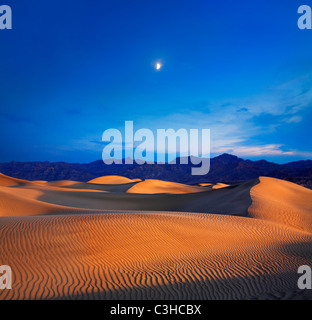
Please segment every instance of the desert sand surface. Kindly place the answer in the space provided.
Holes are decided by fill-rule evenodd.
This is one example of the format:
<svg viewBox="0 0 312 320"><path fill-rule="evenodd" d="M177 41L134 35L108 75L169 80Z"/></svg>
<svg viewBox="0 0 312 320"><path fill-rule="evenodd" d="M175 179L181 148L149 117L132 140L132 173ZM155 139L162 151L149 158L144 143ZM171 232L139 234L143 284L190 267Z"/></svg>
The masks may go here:
<svg viewBox="0 0 312 320"><path fill-rule="evenodd" d="M214 189L218 189L228 187L229 185L222 183L219 183L215 184L211 187Z"/></svg>
<svg viewBox="0 0 312 320"><path fill-rule="evenodd" d="M209 183L201 183L197 185L204 187L209 187L213 189L218 189L223 188L231 186L230 185L222 183L213 183L215 184Z"/></svg>
<svg viewBox="0 0 312 320"><path fill-rule="evenodd" d="M214 185L211 183L200 183L197 185L207 187L211 187Z"/></svg>
<svg viewBox="0 0 312 320"><path fill-rule="evenodd" d="M298 290L298 266L312 264L312 191L286 181L264 177L237 185L217 184L217 188L206 186L190 186L155 180L133 180L121 177L104 177L85 183L75 181L47 182L19 180L0 174L0 264L10 265L13 273L12 290L0 290L0 299L144 299L210 299L214 300L251 299L312 299L311 290Z"/></svg>
<svg viewBox="0 0 312 320"><path fill-rule="evenodd" d="M94 179L89 181L89 183L98 184L122 184L129 183L133 182L133 180L125 177L113 175L109 176L105 176L97 178ZM140 179L134 179L137 181Z"/></svg>
<svg viewBox="0 0 312 320"><path fill-rule="evenodd" d="M44 182L50 186L61 187L66 187L78 184L79 183L81 183L77 181L65 180L60 180L58 181L48 182ZM39 183L40 184L43 184L41 183L40 182L39 180Z"/></svg>
<svg viewBox="0 0 312 320"><path fill-rule="evenodd" d="M13 186L23 185L32 184L32 182L25 180L14 178L10 177L0 173L0 186L10 187Z"/></svg>
<svg viewBox="0 0 312 320"><path fill-rule="evenodd" d="M158 180L151 179L147 179L143 181L136 184L132 187L127 190L127 193L151 194L159 194L163 193L168 194L178 194L193 193L205 191L207 189L199 186L192 186L179 183L170 182Z"/></svg>
<svg viewBox="0 0 312 320"><path fill-rule="evenodd" d="M249 208L250 216L260 219L268 220L287 225L296 229L312 233L312 191L290 182L271 178L260 177L260 183L251 190L252 206Z"/></svg>

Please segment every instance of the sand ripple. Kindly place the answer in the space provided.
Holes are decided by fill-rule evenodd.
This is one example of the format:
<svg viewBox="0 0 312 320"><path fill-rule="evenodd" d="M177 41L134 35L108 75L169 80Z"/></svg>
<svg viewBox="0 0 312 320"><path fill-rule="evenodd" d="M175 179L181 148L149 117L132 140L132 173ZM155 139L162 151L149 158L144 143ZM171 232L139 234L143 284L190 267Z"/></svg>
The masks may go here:
<svg viewBox="0 0 312 320"><path fill-rule="evenodd" d="M11 266L13 274L13 290L0 290L0 299L299 299L312 299L311 291L299 291L297 285L298 276L297 271L300 265L312 265L312 191L288 182L264 177L240 185L230 186L219 184L217 188L184 185L155 181L131 181L120 179L114 184L111 177L102 180L111 184L91 183L80 183L74 181L51 183L37 181L31 182L0 175L0 265L7 264Z"/></svg>
<svg viewBox="0 0 312 320"><path fill-rule="evenodd" d="M298 277L296 271L299 265L311 263L312 256L311 249L312 236L278 224L248 218L186 213L176 213L132 214L120 212L113 214L102 213L92 214L2 218L0 230L0 247L6 249L1 252L1 260L10 265L14 274L13 289L0 291L0 299L215 299L278 298L297 296L307 297L307 293L298 293L296 283Z"/></svg>

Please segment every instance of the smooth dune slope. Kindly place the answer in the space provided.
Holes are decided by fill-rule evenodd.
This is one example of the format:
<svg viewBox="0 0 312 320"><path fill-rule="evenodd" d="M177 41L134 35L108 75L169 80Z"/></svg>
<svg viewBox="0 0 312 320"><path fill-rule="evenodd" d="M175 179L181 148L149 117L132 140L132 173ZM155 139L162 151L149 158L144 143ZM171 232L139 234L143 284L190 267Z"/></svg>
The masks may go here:
<svg viewBox="0 0 312 320"><path fill-rule="evenodd" d="M9 216L29 216L36 215L57 213L61 214L72 213L80 210L77 208L72 208L69 206L63 206L40 201L41 200L37 200L43 193L40 188L36 189L35 186L31 188L10 188L0 187L0 217Z"/></svg>
<svg viewBox="0 0 312 320"><path fill-rule="evenodd" d="M215 189L218 189L228 187L229 185L222 183L218 183L212 186L214 187L211 188Z"/></svg>
<svg viewBox="0 0 312 320"><path fill-rule="evenodd" d="M256 218L268 220L283 224L303 231L312 232L312 190L307 189L296 184L290 182L272 178L260 177L260 183L251 189L252 206L249 209L250 216Z"/></svg>
<svg viewBox="0 0 312 320"><path fill-rule="evenodd" d="M102 193L74 192L64 192L61 190L42 190L42 194L38 198L40 201L52 204L86 209L101 210L113 210L170 211L206 213L210 213L232 215L248 216L248 208L251 204L250 190L259 180L255 180L246 183L216 190L208 189L203 187L203 191L195 193L175 194L178 191L174 190L170 193L167 189L167 193L153 194L129 193L125 191L134 185L128 184L118 185L119 190L114 190L110 192ZM120 191L121 186L126 188Z"/></svg>
<svg viewBox="0 0 312 320"><path fill-rule="evenodd" d="M31 182L26 180L20 179L15 178L7 176L1 173L0 174L0 186L7 187L17 186L20 185L31 184Z"/></svg>
<svg viewBox="0 0 312 320"><path fill-rule="evenodd" d="M198 186L193 186L177 183L158 180L150 179L145 180L134 185L134 186L127 190L127 193L150 194L160 194L158 193L175 194L195 193L205 191L208 189Z"/></svg>
<svg viewBox="0 0 312 320"><path fill-rule="evenodd" d="M198 186L209 188L212 188L213 184L211 183L199 183Z"/></svg>
<svg viewBox="0 0 312 320"><path fill-rule="evenodd" d="M88 182L88 183L99 184L124 184L133 182L134 181L130 179L125 177L113 175L109 176L105 176L96 178L89 181ZM138 180L137 178L136 181Z"/></svg>
<svg viewBox="0 0 312 320"><path fill-rule="evenodd" d="M162 181L152 180L148 180L143 182L136 182L106 185L90 183L83 183L72 181L61 181L43 184L29 183L25 181L12 187L1 187L2 196L0 195L0 216L33 215L52 213L58 214L64 212L64 208L68 207L71 210L124 210L157 211L170 211L208 213L248 216L248 207L251 205L250 188L259 181L256 180L242 184L216 190L208 188L196 186L190 186ZM22 209L25 204L25 210Z"/></svg>
<svg viewBox="0 0 312 320"><path fill-rule="evenodd" d="M48 182L49 187L50 186L59 187L67 187L75 185L81 182L76 181L66 180L58 180L60 181L56 181Z"/></svg>

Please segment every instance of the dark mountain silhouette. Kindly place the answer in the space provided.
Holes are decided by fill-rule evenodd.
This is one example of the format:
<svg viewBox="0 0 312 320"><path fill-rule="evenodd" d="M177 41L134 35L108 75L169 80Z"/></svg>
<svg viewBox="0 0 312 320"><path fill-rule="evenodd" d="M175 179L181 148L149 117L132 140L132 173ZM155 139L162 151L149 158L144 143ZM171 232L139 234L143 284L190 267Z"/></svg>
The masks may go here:
<svg viewBox="0 0 312 320"><path fill-rule="evenodd" d="M121 175L129 178L152 179L157 179L192 184L204 182L212 183L219 182L232 184L254 179L260 176L265 176L287 180L312 189L312 160L293 162L281 165L263 160L257 161L245 160L233 155L224 154L211 159L210 172L204 176L191 176L191 168L195 166L190 162L186 165L180 165L180 158L177 159L177 164L146 164L140 165L136 164L130 165L105 165L102 160L95 161L87 164L58 162L14 162L0 164L0 172L13 177L30 180L45 180L49 181L62 180L76 180L84 182L103 175Z"/></svg>

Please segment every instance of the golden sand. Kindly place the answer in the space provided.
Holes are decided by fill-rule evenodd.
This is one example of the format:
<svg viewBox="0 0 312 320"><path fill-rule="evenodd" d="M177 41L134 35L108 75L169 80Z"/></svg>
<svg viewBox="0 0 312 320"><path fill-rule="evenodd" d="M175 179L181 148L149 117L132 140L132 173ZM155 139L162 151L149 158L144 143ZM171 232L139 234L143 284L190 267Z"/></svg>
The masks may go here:
<svg viewBox="0 0 312 320"><path fill-rule="evenodd" d="M299 265L312 265L312 191L291 183L275 179L262 177L258 180L233 187L215 189L148 180L141 182L131 180L130 185L125 185L125 179L115 179L122 185L107 189L106 185L71 183L45 183L31 182L0 175L0 264L11 265L13 276L12 290L0 290L0 299L312 299L310 291L300 291L297 286ZM100 180L113 185L112 177Z"/></svg>

